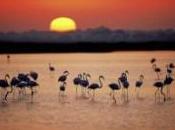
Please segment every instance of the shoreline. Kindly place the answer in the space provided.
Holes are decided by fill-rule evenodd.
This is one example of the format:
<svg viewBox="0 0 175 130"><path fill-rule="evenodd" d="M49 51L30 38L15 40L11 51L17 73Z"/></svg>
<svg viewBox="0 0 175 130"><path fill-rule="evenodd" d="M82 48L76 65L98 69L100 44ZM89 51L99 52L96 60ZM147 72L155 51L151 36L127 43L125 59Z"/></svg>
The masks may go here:
<svg viewBox="0 0 175 130"><path fill-rule="evenodd" d="M125 51L174 51L175 49L175 44L172 42L144 42L136 43L132 42L128 43L124 42L116 43L91 43L87 42L73 43L47 43L27 42L1 42L0 40L0 52L1 54L6 53L52 53L50 52L57 53L64 53L64 52L68 53L85 52L90 53L95 52L99 53L104 52Z"/></svg>

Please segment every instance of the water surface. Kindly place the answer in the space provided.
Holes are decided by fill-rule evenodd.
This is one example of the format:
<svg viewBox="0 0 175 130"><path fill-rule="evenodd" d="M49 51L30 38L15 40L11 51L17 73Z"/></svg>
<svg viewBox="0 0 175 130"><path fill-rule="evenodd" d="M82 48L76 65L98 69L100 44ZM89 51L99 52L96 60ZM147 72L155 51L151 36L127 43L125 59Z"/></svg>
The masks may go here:
<svg viewBox="0 0 175 130"><path fill-rule="evenodd" d="M152 86L156 78L156 75L151 68L150 59L154 57L158 59L157 65L163 69L161 77L164 78L166 70L166 63L175 62L175 51L155 51L150 52L124 52L102 53L92 53L88 54L84 53L56 54L15 54L11 55L11 60L7 62L6 55L0 55L0 77L3 78L6 73L10 73L11 77L21 72L37 71L39 73L39 77L38 81L40 85L38 89L38 93L34 96L34 102L31 104L30 93L29 89L25 98L21 100L13 99L12 94L9 98L8 104L0 104L0 129L13 130L34 130L41 129L66 130L70 129L87 130L141 130L170 130L175 129L175 103L174 99L175 95L174 83L172 86L172 100L165 103L154 103L154 96L155 88ZM91 101L91 99L80 97L80 88L78 99L75 95L75 88L72 82L73 78L79 73L82 73L87 72L91 74L90 82L98 82L98 75L104 75L105 79L104 86L101 90L97 90L96 93L95 101ZM115 106L109 95L110 89L108 88L108 84L117 80L117 79L124 70L129 70L130 93L129 97L130 99L129 103L122 103L120 100ZM70 74L67 81L66 97L60 101L58 97L58 84L57 80L64 70L68 70ZM139 101L135 96L135 82L142 73L145 77L143 89L141 91L141 98ZM52 63L56 69L55 73L48 70L48 63Z"/></svg>

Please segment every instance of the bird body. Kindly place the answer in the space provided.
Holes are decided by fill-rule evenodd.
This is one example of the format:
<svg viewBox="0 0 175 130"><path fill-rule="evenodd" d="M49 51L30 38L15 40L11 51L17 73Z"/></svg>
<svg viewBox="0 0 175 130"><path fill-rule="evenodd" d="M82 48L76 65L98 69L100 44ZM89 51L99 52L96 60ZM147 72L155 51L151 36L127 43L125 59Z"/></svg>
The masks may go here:
<svg viewBox="0 0 175 130"><path fill-rule="evenodd" d="M50 62L49 65L49 69L51 72L55 71L55 69L51 64Z"/></svg>
<svg viewBox="0 0 175 130"><path fill-rule="evenodd" d="M109 88L113 90L120 90L122 88L116 83L111 83L110 85L109 83Z"/></svg>
<svg viewBox="0 0 175 130"><path fill-rule="evenodd" d="M93 98L91 99L94 99L95 95L95 90L98 89L102 88L103 87L102 78L104 81L104 76L99 76L99 84L97 83L93 83L88 86L88 89L93 90Z"/></svg>
<svg viewBox="0 0 175 130"><path fill-rule="evenodd" d="M138 89L139 88L143 85L143 82L141 81L137 81L135 85Z"/></svg>
<svg viewBox="0 0 175 130"><path fill-rule="evenodd" d="M114 102L115 103L116 103L115 92L116 91L120 90L121 89L121 85L119 80L118 79L118 84L116 83L112 83L108 85L109 87L112 91L110 94L110 97L111 95Z"/></svg>
<svg viewBox="0 0 175 130"><path fill-rule="evenodd" d="M157 81L159 82L155 82L153 85L154 87L159 88L163 88L164 84L162 81Z"/></svg>
<svg viewBox="0 0 175 130"><path fill-rule="evenodd" d="M164 85L169 85L175 80L171 77L167 77L167 75L164 81Z"/></svg>

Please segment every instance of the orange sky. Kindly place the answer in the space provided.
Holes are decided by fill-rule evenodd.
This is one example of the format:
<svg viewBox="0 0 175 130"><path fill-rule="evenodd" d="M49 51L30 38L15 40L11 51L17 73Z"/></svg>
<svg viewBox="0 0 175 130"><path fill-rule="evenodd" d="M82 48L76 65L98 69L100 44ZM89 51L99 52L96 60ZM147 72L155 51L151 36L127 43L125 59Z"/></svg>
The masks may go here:
<svg viewBox="0 0 175 130"><path fill-rule="evenodd" d="M53 18L61 16L67 16L71 17L76 20L79 29L94 28L92 27L105 26L109 27L112 29L122 28L125 29L148 29L171 28L175 28L175 0L1 0L0 5L0 31L25 31L33 29L36 30L49 30L49 23Z"/></svg>

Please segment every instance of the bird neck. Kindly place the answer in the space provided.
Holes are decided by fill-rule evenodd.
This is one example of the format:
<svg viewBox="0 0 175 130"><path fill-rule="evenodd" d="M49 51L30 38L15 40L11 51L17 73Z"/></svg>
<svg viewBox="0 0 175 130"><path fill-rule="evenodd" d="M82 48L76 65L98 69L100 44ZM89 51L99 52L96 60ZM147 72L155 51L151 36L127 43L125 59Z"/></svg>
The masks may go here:
<svg viewBox="0 0 175 130"><path fill-rule="evenodd" d="M153 70L155 70L157 67L157 65L155 64L152 65Z"/></svg>
<svg viewBox="0 0 175 130"><path fill-rule="evenodd" d="M120 81L120 79L118 79L118 83L120 88L122 87Z"/></svg>
<svg viewBox="0 0 175 130"><path fill-rule="evenodd" d="M103 86L103 83L101 78L99 77L100 88L104 87Z"/></svg>
<svg viewBox="0 0 175 130"><path fill-rule="evenodd" d="M66 72L64 75L65 75L66 77L70 74Z"/></svg>
<svg viewBox="0 0 175 130"><path fill-rule="evenodd" d="M9 76L6 75L5 77L5 81L9 84L7 85L10 85L10 80Z"/></svg>

